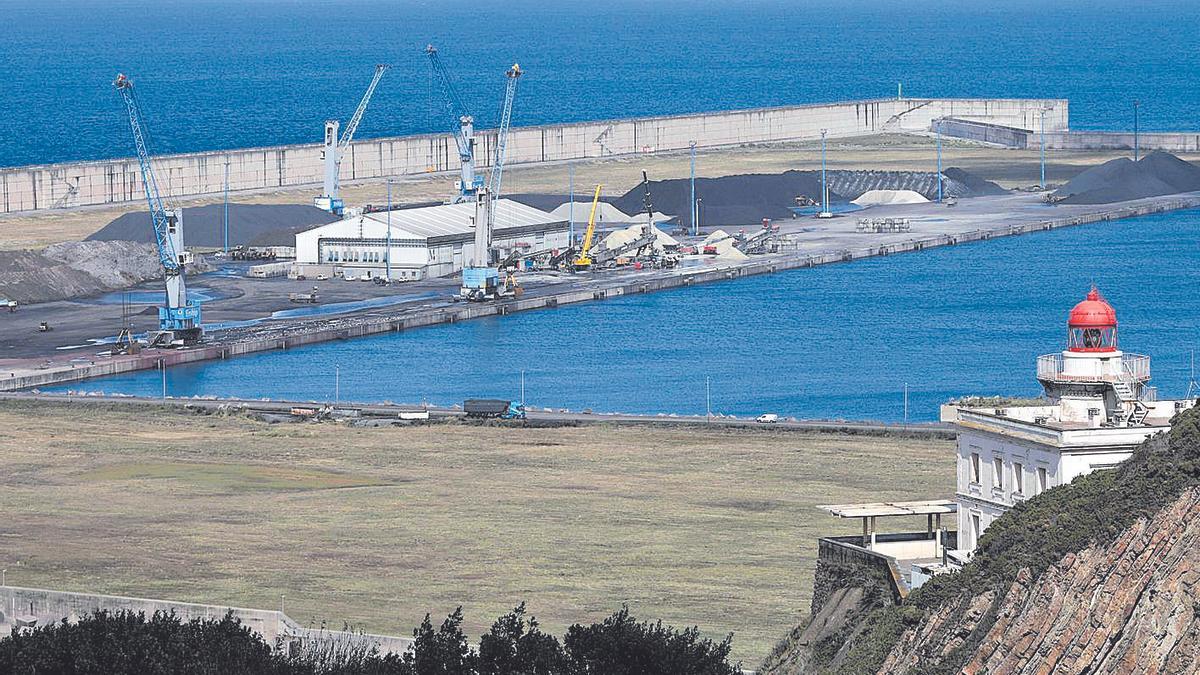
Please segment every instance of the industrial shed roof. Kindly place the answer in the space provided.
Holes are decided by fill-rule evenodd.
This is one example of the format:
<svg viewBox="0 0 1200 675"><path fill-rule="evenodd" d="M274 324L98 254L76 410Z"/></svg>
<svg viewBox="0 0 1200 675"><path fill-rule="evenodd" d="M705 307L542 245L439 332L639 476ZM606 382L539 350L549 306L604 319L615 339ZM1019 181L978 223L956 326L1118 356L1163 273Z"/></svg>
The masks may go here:
<svg viewBox="0 0 1200 675"><path fill-rule="evenodd" d="M431 239L473 232L476 205L472 201L458 204L449 204L391 211L390 221L393 231L399 230L417 239ZM494 226L497 231L558 223L562 220L542 211L508 199L499 199L495 205L495 219ZM388 212L377 212L363 215L369 219L385 225L388 220Z"/></svg>

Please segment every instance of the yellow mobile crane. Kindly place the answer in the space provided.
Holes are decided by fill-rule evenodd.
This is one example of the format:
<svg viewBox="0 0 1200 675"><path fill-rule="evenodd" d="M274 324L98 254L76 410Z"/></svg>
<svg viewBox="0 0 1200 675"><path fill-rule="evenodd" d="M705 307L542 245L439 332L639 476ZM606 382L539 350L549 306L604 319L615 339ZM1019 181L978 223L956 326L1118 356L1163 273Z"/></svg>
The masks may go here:
<svg viewBox="0 0 1200 675"><path fill-rule="evenodd" d="M575 269L588 269L592 264L592 260L589 256L592 246L595 228L595 218L600 194L602 189L602 185L598 184L596 188L583 244L579 256L571 263Z"/></svg>

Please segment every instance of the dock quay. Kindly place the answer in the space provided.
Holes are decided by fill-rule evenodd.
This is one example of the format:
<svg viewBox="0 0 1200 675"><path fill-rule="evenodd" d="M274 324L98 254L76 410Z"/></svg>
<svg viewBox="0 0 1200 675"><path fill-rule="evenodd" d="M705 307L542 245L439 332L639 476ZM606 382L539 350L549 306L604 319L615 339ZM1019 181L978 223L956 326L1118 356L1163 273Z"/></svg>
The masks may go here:
<svg viewBox="0 0 1200 675"><path fill-rule="evenodd" d="M1047 206L1035 195L1024 194L966 200L953 208L952 219L947 206L938 204L872 209L872 217L906 217L912 224L912 231L879 234L855 232L857 218L852 215L824 222L822 228L813 228L809 219L798 219L789 223L793 245L780 253L756 256L747 261L693 268L615 272L600 277L578 276L565 283L531 285L522 298L489 303L428 303L367 316L360 314L275 322L214 333L213 341L193 348L145 350L138 355L90 356L85 359L11 359L0 361L0 391L18 391L134 371L221 359L272 350L284 350L324 342L348 339L469 320L698 285L790 270L885 256L1198 207L1200 193L1187 193L1100 206Z"/></svg>

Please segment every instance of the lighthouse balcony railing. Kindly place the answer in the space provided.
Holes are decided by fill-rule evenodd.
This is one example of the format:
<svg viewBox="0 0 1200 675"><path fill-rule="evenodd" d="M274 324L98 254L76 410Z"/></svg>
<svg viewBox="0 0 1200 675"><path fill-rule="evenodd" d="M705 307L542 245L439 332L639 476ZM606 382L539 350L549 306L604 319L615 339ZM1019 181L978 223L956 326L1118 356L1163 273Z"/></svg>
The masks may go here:
<svg viewBox="0 0 1200 675"><path fill-rule="evenodd" d="M1120 374L1079 374L1073 373L1069 374L1065 372L1065 360L1062 354L1058 353L1039 356L1037 360L1037 376L1039 380L1059 382L1116 382L1120 381L1131 382L1144 382L1150 379L1150 356L1135 354L1121 354L1122 367Z"/></svg>

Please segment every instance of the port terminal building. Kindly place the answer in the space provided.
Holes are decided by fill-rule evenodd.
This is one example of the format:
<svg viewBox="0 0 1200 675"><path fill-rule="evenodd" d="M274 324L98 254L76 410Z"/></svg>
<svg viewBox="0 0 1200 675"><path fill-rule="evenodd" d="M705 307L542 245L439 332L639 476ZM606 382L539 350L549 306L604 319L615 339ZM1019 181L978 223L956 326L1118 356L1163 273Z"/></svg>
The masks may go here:
<svg viewBox="0 0 1200 675"><path fill-rule="evenodd" d="M327 275L383 277L390 264L391 278L409 281L448 276L461 271L465 263L474 259L475 203L466 202L386 211L354 214L341 220L295 234L297 272L308 276ZM565 248L568 244L568 220L509 199L496 201L492 245L503 257L516 250L532 252Z"/></svg>

